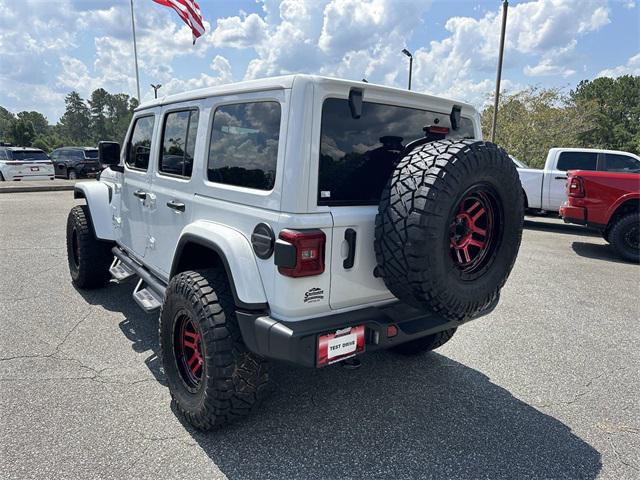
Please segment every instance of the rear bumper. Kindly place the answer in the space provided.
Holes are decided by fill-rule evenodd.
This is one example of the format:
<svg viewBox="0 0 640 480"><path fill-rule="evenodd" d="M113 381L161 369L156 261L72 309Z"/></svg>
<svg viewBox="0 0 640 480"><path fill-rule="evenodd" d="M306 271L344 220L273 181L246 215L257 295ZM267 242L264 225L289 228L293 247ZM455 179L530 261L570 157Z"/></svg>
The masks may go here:
<svg viewBox="0 0 640 480"><path fill-rule="evenodd" d="M560 207L560 213L565 223L571 223L583 225L586 225L587 221L587 217L586 208L582 207L573 206L565 204Z"/></svg>
<svg viewBox="0 0 640 480"><path fill-rule="evenodd" d="M236 312L244 342L248 349L264 357L288 362L314 368L317 364L317 350L318 336L351 326L365 325L365 351L373 351L392 347L410 341L462 325L465 321L453 321L432 312L425 312L398 302L384 307L370 307L354 311L300 321L288 322L274 320L266 314L240 311ZM499 302L497 298L493 303L467 321L478 318L491 312ZM398 334L391 338L387 337L387 329L388 325L396 325Z"/></svg>

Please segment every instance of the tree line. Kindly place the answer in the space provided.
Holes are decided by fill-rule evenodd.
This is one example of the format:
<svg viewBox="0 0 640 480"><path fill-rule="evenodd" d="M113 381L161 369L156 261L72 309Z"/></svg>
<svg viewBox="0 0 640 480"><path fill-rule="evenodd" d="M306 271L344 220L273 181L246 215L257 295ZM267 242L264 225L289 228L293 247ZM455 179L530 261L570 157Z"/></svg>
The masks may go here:
<svg viewBox="0 0 640 480"><path fill-rule="evenodd" d="M496 135L496 142L512 155L535 168L542 168L549 149L555 147L600 148L625 151L638 154L640 150L640 76L627 75L616 78L601 77L590 81L585 79L567 93L561 89L532 87L512 94L502 94L499 102ZM481 118L484 138L489 140L493 113L493 105L482 111Z"/></svg>
<svg viewBox="0 0 640 480"><path fill-rule="evenodd" d="M625 75L615 79L606 77L582 81L567 93L563 89L531 87L518 92L502 94L499 103L496 142L516 157L533 167L542 167L548 150L553 147L578 147L620 150L638 154L640 150L640 76ZM36 111L25 111L14 114L0 106L0 140L21 146L32 146L48 152L62 146L91 146L102 140L123 141L134 109L139 105L137 100L123 93L112 94L99 87L86 101L74 90L65 97L65 111L56 125L50 125L45 116ZM481 121L485 139L489 139L493 105L482 110Z"/></svg>
<svg viewBox="0 0 640 480"><path fill-rule="evenodd" d="M14 114L0 105L0 140L14 145L39 148L47 152L63 146L96 146L99 141L104 140L123 141L134 109L138 106L138 100L124 93L112 94L100 88L93 91L90 97L86 101L74 90L65 97L65 112L56 124L51 125L43 114L37 111L24 111Z"/></svg>

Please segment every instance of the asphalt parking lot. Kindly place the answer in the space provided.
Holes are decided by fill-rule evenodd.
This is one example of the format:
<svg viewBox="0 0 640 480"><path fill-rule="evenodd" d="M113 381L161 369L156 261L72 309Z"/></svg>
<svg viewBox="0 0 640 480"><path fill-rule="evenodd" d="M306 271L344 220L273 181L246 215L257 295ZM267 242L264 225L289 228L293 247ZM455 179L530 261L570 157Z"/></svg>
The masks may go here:
<svg viewBox="0 0 640 480"><path fill-rule="evenodd" d="M176 416L158 363L157 316L144 314L131 299L132 284L119 285L88 293L73 289L66 266L65 229L66 215L74 202L71 192L0 194L0 466L1 478L395 478L605 478L640 478L640 266L621 262L599 236L549 218L528 220L519 258L497 309L489 316L461 328L451 342L437 352L410 359L385 351L362 357L362 368L352 371L337 366L315 371L278 364L272 367L273 393L254 416L223 430L205 434L194 431Z"/></svg>

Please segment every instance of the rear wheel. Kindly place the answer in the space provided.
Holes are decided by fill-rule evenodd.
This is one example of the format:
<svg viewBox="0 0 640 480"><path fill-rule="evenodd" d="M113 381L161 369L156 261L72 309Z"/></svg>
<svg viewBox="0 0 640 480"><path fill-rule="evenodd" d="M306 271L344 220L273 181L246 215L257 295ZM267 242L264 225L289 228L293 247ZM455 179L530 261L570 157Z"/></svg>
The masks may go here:
<svg viewBox="0 0 640 480"><path fill-rule="evenodd" d="M160 318L160 333L161 355L171 394L176 403L178 409L193 426L202 430L209 430L246 415L252 411L266 395L268 380L268 362L249 351L243 343L235 315L235 307L225 271L212 269L200 272L188 271L177 274L168 285Z"/></svg>
<svg viewBox="0 0 640 480"><path fill-rule="evenodd" d="M452 338L456 331L456 327L418 339L410 341L392 348L393 351L406 355L413 355L431 351L436 349L448 342Z"/></svg>
<svg viewBox="0 0 640 480"><path fill-rule="evenodd" d="M609 242L620 256L625 260L638 263L640 260L640 213L634 212L619 218L609 231Z"/></svg>
<svg viewBox="0 0 640 480"><path fill-rule="evenodd" d="M71 180L76 180L78 177L76 171L73 169L69 169L67 172L67 178Z"/></svg>
<svg viewBox="0 0 640 480"><path fill-rule="evenodd" d="M110 281L109 267L113 259L111 251L113 244L97 239L93 231L89 210L86 205L79 205L72 208L69 214L67 224L67 239L66 239L69 268L72 281L79 289L90 289L105 286Z"/></svg>

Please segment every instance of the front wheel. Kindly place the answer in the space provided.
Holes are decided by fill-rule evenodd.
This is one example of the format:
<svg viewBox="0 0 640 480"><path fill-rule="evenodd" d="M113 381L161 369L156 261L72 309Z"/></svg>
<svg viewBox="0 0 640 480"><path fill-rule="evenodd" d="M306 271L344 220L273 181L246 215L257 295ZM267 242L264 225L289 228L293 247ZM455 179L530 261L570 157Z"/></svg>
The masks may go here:
<svg viewBox="0 0 640 480"><path fill-rule="evenodd" d="M640 262L640 215L637 211L626 215L618 219L611 229L609 235L609 242L620 256L625 260L637 263Z"/></svg>
<svg viewBox="0 0 640 480"><path fill-rule="evenodd" d="M67 178L71 180L75 180L78 179L78 176L75 170L71 169L67 171Z"/></svg>
<svg viewBox="0 0 640 480"><path fill-rule="evenodd" d="M160 318L160 333L161 356L171 395L175 401L177 408L194 427L201 430L209 430L249 414L265 396L269 379L267 362L247 349L243 342L236 318L234 302L225 271L213 269L199 272L193 271L182 272L173 277L167 288Z"/></svg>
<svg viewBox="0 0 640 480"><path fill-rule="evenodd" d="M89 210L86 205L79 205L72 208L69 214L67 224L66 239L69 269L73 284L82 289L90 289L105 286L110 280L109 267L113 259L111 251L112 243L97 239L93 231Z"/></svg>

